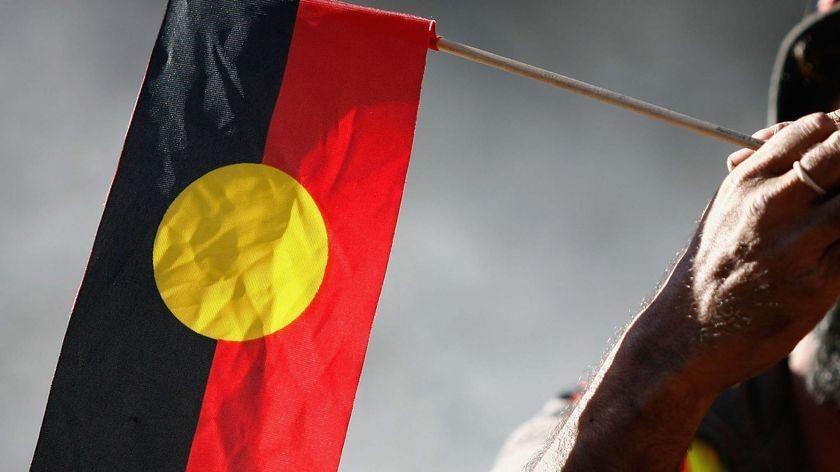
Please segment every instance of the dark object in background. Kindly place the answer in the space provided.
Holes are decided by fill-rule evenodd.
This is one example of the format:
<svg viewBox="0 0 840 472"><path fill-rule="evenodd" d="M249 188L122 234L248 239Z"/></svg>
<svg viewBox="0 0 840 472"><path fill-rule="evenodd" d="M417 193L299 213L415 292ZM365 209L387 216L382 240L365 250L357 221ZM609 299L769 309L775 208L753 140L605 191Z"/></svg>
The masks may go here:
<svg viewBox="0 0 840 472"><path fill-rule="evenodd" d="M771 78L770 101L768 120L771 123L794 120L807 114L819 111L827 112L840 107L840 35L840 8L834 7L828 11L810 14L788 33L781 46ZM817 10L815 4L808 12Z"/></svg>

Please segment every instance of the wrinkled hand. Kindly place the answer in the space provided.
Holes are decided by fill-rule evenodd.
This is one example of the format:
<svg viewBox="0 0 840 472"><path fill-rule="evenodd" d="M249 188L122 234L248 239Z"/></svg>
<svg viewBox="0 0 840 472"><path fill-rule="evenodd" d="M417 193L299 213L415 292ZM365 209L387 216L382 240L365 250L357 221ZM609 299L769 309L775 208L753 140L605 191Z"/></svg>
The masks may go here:
<svg viewBox="0 0 840 472"><path fill-rule="evenodd" d="M757 151L742 150L732 154L727 161L731 171L706 211L695 237L658 298L666 298L680 318L678 332L686 332L689 345L684 353L695 377L699 375L712 393L757 374L779 361L815 326L840 296L840 160L840 131L831 116L819 113L761 131L755 135L769 141ZM817 184L828 191L828 195L821 196L800 180L792 166L797 160Z"/></svg>
<svg viewBox="0 0 840 472"><path fill-rule="evenodd" d="M637 315L591 379L588 389L525 470L545 471L640 470L659 472L678 470L698 426L716 397L724 388L758 374L783 358L822 318L840 295L840 132L834 120L825 114L814 114L798 121L759 132L757 137L769 140L757 151L738 150L727 161L732 170L705 211L695 237L655 298ZM797 160L820 188L827 190L825 196L804 182L793 168Z"/></svg>

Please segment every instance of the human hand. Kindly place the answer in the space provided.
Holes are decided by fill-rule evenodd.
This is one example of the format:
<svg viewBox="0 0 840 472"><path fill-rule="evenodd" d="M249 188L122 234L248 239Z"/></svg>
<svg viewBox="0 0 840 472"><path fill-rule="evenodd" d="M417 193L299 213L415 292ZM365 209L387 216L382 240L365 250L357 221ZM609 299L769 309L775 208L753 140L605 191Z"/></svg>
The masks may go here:
<svg viewBox="0 0 840 472"><path fill-rule="evenodd" d="M731 172L739 165L753 155L757 151L747 148L743 148L729 155L726 161L727 168ZM783 129L793 122L781 122L753 133L752 137L766 141L770 139Z"/></svg>
<svg viewBox="0 0 840 472"><path fill-rule="evenodd" d="M757 151L742 150L732 154L727 162L732 171L709 206L688 249L654 303L667 303L670 318L666 325L685 350L686 368L692 372L695 384L713 394L728 386L758 374L787 355L800 339L812 329L840 297L840 195L840 132L833 117L820 113L760 131L755 136L769 141ZM800 179L793 166L797 160L817 185L829 192L822 196Z"/></svg>

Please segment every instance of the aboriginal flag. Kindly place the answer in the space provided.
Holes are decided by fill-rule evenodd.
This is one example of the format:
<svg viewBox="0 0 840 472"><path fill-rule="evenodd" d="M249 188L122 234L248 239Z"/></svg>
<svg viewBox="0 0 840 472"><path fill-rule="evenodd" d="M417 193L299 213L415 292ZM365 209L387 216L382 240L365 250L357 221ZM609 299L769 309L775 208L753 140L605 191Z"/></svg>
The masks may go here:
<svg viewBox="0 0 840 472"><path fill-rule="evenodd" d="M64 340L32 466L36 471L329 471L337 468L392 241L410 154L426 54L434 34L432 21L323 0L171 0L146 74L92 252Z"/></svg>

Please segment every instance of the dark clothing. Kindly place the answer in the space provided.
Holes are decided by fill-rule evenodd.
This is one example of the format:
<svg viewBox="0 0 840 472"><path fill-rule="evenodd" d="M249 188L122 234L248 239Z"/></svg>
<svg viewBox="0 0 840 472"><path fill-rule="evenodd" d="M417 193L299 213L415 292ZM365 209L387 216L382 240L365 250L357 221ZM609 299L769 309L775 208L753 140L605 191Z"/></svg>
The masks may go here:
<svg viewBox="0 0 840 472"><path fill-rule="evenodd" d="M719 453L728 470L734 472L750 471L761 472L806 472L811 470L797 420L796 409L787 361L783 361L765 373L727 390L719 396L701 424L696 436L706 441Z"/></svg>
<svg viewBox="0 0 840 472"><path fill-rule="evenodd" d="M700 425L696 437L712 447L718 454L721 461L729 472L807 472L811 470L798 424L791 380L791 376L786 359L761 375L728 389L718 397ZM526 462L544 447L553 428L571 412L571 408L580 396L578 391L570 394L564 394L548 402L539 414L511 434L497 459L493 472L506 472L521 471Z"/></svg>

